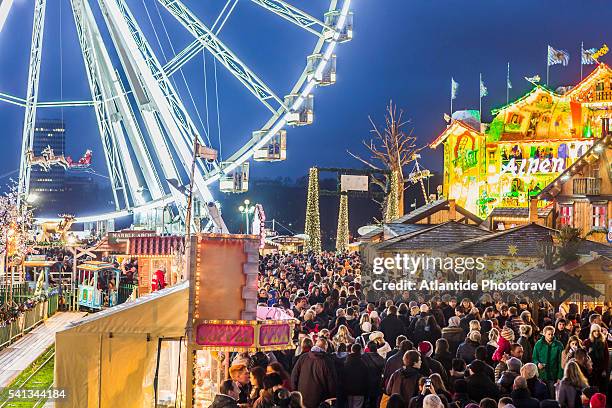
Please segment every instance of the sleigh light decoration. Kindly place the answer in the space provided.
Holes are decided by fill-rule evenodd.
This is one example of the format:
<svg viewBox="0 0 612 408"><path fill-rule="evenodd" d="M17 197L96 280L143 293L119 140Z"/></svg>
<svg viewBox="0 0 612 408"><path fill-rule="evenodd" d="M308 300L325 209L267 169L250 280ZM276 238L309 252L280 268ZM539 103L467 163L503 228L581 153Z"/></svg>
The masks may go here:
<svg viewBox="0 0 612 408"><path fill-rule="evenodd" d="M37 165L41 167L44 171L48 171L55 165L63 167L65 169L84 169L90 167L92 160L92 151L88 149L82 157L78 161L74 161L71 156L56 155L51 147L47 145L41 152L41 156L35 156L33 151L31 150L27 152L27 159L30 166Z"/></svg>

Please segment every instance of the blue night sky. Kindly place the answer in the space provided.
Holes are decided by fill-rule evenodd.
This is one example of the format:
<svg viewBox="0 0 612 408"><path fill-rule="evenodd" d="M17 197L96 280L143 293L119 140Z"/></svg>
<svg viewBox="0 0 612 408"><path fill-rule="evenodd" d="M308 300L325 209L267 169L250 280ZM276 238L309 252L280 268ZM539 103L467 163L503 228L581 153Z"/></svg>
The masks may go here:
<svg viewBox="0 0 612 408"><path fill-rule="evenodd" d="M478 108L478 76L481 71L490 95L483 100L484 119L490 121L490 109L505 103L506 62L511 63L511 100L530 89L523 77L538 74L545 79L547 44L570 51L570 66L551 66L551 86L575 84L580 77L579 52L581 40L587 49L612 40L612 28L606 23L612 16L612 9L606 0L425 1L421 0L354 0L355 28L353 41L338 46L338 82L334 86L315 89L315 123L311 126L288 130L288 161L283 163L255 163L251 169L251 177L302 176L312 166L361 166L345 152L349 149L364 154L358 144L369 137L368 114L378 123L383 122L385 105L392 98L411 120L420 145L430 142L444 127L443 114L449 110L449 91L451 75L460 85L455 109ZM314 45L316 38L246 0L241 0L219 36L232 49L281 96L287 92L302 71L306 56ZM40 100L88 99L88 88L68 0L48 0ZM267 110L218 64L219 117L223 156L238 148L268 117ZM0 35L0 91L25 97L28 53L31 33L33 0L16 0L4 30ZM198 118L179 73L174 76L180 93L199 128L210 128L212 144L219 149L213 58L207 55L208 125L206 119L203 58L199 56L186 65L184 70L202 121ZM95 170L106 173L93 111L87 108L39 111L41 117L54 118L63 116L67 122L67 153L79 157L87 147L94 149ZM0 175L18 169L23 110L0 102L0 133L4 142L0 154ZM153 0L128 0L129 4L162 62L165 61L144 8L146 4L167 57L173 55ZM206 24L211 25L226 0L184 0ZM176 53L191 41L191 37L170 15L160 10ZM321 18L328 2L324 0L294 1L294 4ZM440 171L441 151L426 151L424 161L434 171ZM111 44L95 1L91 1L108 44Z"/></svg>

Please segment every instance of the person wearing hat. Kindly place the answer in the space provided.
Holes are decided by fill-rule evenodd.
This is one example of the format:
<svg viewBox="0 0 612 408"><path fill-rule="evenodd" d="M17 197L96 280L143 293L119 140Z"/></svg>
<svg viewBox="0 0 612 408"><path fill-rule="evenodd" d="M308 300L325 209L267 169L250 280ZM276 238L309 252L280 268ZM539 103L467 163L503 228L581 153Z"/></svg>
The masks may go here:
<svg viewBox="0 0 612 408"><path fill-rule="evenodd" d="M500 336L498 339L498 346L492 357L493 362L498 362L502 359L503 355L510 352L510 346L514 339L515 338L513 330L508 327L504 327L501 331Z"/></svg>
<svg viewBox="0 0 612 408"><path fill-rule="evenodd" d="M464 342L460 344L457 350L456 357L464 360L468 364L472 362L475 358L475 352L476 348L480 345L481 337L480 332L476 331L471 331L466 338Z"/></svg>
<svg viewBox="0 0 612 408"><path fill-rule="evenodd" d="M459 327L460 323L460 318L457 316L453 316L448 319L448 326L443 328L441 332L441 337L447 340L449 347L449 351L454 355L456 354L458 346L463 342L464 338L464 334L463 329Z"/></svg>
<svg viewBox="0 0 612 408"><path fill-rule="evenodd" d="M375 342L377 346L377 351L380 356L384 359L386 359L387 352L391 351L391 347L385 339L384 334L380 331L373 331L369 337L369 341Z"/></svg>
<svg viewBox="0 0 612 408"><path fill-rule="evenodd" d="M471 399L475 401L481 401L484 397L489 397L497 399L499 396L499 390L495 383L485 374L485 363L479 360L475 360L468 366L468 370L471 375L466 379L468 387L468 394Z"/></svg>
<svg viewBox="0 0 612 408"><path fill-rule="evenodd" d="M589 402L589 407L592 408L605 408L606 406L606 395L605 395L601 393L595 393L591 398Z"/></svg>
<svg viewBox="0 0 612 408"><path fill-rule="evenodd" d="M418 344L418 350L421 355L422 364L421 365L420 371L423 376L428 376L433 373L439 374L445 384L448 384L448 376L446 371L440 362L431 358L433 351L433 345L427 341L423 341Z"/></svg>
<svg viewBox="0 0 612 408"><path fill-rule="evenodd" d="M502 395L510 395L514 384L515 379L520 375L520 370L522 366L522 362L518 359L514 357L512 357L508 359L507 358L506 363L507 369L501 375L497 383L499 386Z"/></svg>

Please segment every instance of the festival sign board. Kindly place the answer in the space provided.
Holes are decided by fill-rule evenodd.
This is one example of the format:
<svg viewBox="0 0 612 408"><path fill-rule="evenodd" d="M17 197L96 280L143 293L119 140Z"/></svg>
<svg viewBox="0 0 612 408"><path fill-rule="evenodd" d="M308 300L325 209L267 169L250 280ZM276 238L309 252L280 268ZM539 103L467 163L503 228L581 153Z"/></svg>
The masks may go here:
<svg viewBox="0 0 612 408"><path fill-rule="evenodd" d="M196 344L217 350L228 349L253 349L255 346L255 326L251 324L227 323L222 324L211 322L206 322L198 325L196 329Z"/></svg>
<svg viewBox="0 0 612 408"><path fill-rule="evenodd" d="M195 342L200 348L221 351L264 351L294 348L292 337L294 320L241 320L237 321L231 320L212 320L199 323L195 330Z"/></svg>

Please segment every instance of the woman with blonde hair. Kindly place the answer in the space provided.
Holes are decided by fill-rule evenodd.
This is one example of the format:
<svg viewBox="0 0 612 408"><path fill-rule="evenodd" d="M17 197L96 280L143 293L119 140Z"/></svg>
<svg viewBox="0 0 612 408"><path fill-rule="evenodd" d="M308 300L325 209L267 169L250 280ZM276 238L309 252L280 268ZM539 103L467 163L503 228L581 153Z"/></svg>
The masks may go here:
<svg viewBox="0 0 612 408"><path fill-rule="evenodd" d="M592 361L593 366L591 374L589 376L589 382L591 386L597 386L601 390L605 390L607 386L609 374L609 355L606 338L607 332L605 336L601 326L597 324L592 324L590 328L590 333L589 338L584 341L583 345Z"/></svg>
<svg viewBox="0 0 612 408"><path fill-rule="evenodd" d="M488 341L486 345L487 352L487 356L488 360L492 362L492 357L495 352L497 349L498 345L498 341L500 334L498 329L494 328L493 328L489 331L488 336Z"/></svg>
<svg viewBox="0 0 612 408"><path fill-rule="evenodd" d="M564 376L555 386L556 392L556 399L561 407L570 408L581 408L581 400L580 398L582 389L590 384L583 374L579 366L575 361L571 360L565 367Z"/></svg>
<svg viewBox="0 0 612 408"><path fill-rule="evenodd" d="M526 324L532 327L532 334L531 336L532 340L536 340L539 335L540 329L537 325L533 319L531 314L528 310L524 310L520 315L521 320Z"/></svg>
<svg viewBox="0 0 612 408"><path fill-rule="evenodd" d="M342 325L340 325L338 329L337 333L334 337L333 340L336 345L343 344L350 344L354 343L355 339L351 336L350 332L347 327L348 326Z"/></svg>
<svg viewBox="0 0 612 408"><path fill-rule="evenodd" d="M481 331L481 325L479 321L477 320L471 320L469 323L469 331Z"/></svg>
<svg viewBox="0 0 612 408"><path fill-rule="evenodd" d="M561 364L564 368L568 361L574 358L575 351L580 348L582 348L582 343L578 336L572 335L568 340L566 346L562 352L561 359Z"/></svg>

